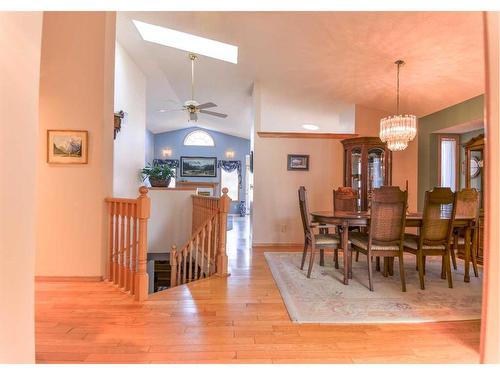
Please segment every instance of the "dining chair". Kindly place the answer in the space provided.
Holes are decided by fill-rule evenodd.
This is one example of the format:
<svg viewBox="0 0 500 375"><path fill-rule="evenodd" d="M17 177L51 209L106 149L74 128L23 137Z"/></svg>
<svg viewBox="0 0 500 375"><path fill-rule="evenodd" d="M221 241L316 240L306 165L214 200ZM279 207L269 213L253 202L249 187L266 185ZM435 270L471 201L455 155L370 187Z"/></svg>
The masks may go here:
<svg viewBox="0 0 500 375"><path fill-rule="evenodd" d="M371 205L371 216L368 233L356 232L351 232L349 236L351 243L351 248L367 255L369 287L370 291L374 291L373 284L372 256L381 257L398 258L402 292L406 292L406 286L403 253L404 235L407 204L407 191L401 191L397 186L384 186L373 190Z"/></svg>
<svg viewBox="0 0 500 375"><path fill-rule="evenodd" d="M325 249L333 249L337 254L341 244L341 238L335 233L329 233L327 232L329 228L336 228L336 225L331 225L315 223L312 222L309 213L306 188L301 185L298 191L299 205L304 232L304 246L300 270L303 270L304 265L307 255L307 250L310 249L310 257L307 278L310 278L313 266L316 249L320 249L321 252ZM314 233L314 230L318 230L325 233Z"/></svg>
<svg viewBox="0 0 500 375"><path fill-rule="evenodd" d="M480 199L479 193L476 189L464 188L456 193L457 197L456 216L475 217L474 226L470 245L473 268L475 276L478 277L478 268L476 256L477 247L478 243L479 227ZM465 248L465 238L464 229L461 228L454 231L452 240L453 246L450 250L451 251L453 267L456 271L457 268L455 251L461 248Z"/></svg>
<svg viewBox="0 0 500 375"><path fill-rule="evenodd" d="M425 191L425 197L422 224L419 235L405 234L404 247L404 251L414 254L416 257L421 289L425 290L424 274L425 276L425 258L428 256L441 256L442 260L441 279L447 279L449 288L453 288L450 260L451 254L450 250L453 231L453 225L456 213L456 203L457 195L450 188L436 187L429 191Z"/></svg>
<svg viewBox="0 0 500 375"><path fill-rule="evenodd" d="M355 190L350 187L338 187L338 190L333 190L333 210L335 211L339 210L340 211L357 211L357 194L356 190Z"/></svg>
<svg viewBox="0 0 500 375"><path fill-rule="evenodd" d="M344 187L340 186L337 190L333 190L333 211L358 211L358 198L357 191L350 187ZM338 254L334 259L335 263L335 267L338 268ZM349 231L355 230L359 231L359 227L349 227ZM355 260L358 261L359 257L359 252L356 252L356 256ZM341 232L341 226L337 229Z"/></svg>

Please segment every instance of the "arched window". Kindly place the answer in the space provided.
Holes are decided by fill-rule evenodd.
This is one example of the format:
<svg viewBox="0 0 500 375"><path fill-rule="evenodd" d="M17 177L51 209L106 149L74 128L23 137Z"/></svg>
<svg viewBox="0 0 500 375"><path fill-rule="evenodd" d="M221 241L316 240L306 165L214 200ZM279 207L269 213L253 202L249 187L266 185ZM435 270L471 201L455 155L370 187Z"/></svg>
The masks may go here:
<svg viewBox="0 0 500 375"><path fill-rule="evenodd" d="M215 145L214 141L211 135L206 132L202 130L196 130L191 132L185 137L184 141L184 145L187 146L201 146L214 147Z"/></svg>

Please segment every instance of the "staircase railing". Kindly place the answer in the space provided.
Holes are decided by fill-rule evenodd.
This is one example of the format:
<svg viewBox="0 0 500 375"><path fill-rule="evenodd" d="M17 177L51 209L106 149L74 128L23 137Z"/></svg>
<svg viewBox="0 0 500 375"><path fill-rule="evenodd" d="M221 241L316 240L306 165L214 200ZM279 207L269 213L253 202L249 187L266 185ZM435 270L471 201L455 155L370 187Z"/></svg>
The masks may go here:
<svg viewBox="0 0 500 375"><path fill-rule="evenodd" d="M228 276L228 265L226 248L227 228L227 217L229 209L230 199L227 194L229 189L225 188L221 190L224 194L220 197L208 197L197 195L193 195L193 206L192 233L191 237L182 248L178 249L173 245L170 254L171 276L171 281L170 286L172 287L198 280L215 274L219 276Z"/></svg>
<svg viewBox="0 0 500 375"><path fill-rule="evenodd" d="M140 196L136 199L112 198L106 198L108 209L108 280L134 296L136 300L142 301L148 298L148 275L146 271L147 253L147 224L150 214L150 199L147 195L149 189L143 186L139 190Z"/></svg>

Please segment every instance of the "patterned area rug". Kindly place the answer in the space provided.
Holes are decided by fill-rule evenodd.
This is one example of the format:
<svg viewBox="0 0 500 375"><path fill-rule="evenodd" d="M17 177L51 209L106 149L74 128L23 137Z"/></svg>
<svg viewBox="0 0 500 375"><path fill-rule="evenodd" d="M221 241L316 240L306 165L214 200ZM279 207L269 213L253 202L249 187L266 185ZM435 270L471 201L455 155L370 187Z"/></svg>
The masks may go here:
<svg viewBox="0 0 500 375"><path fill-rule="evenodd" d="M463 261L457 258L458 270L452 270L454 289L447 288L447 281L440 278L441 268L441 261L439 257L428 257L426 269L426 290L420 290L418 274L415 268L415 256L405 255L405 267L407 283L407 293L402 293L397 260L394 265L394 275L384 278L381 272L376 272L374 267L374 292L368 291L368 275L366 257L360 253L359 262L353 261L353 277L347 286L342 283L342 257L339 253L340 269L335 269L333 265L333 256L325 254L325 266L321 267L318 262L314 265L310 280L306 278L308 257L303 271L300 270L301 252L266 252L265 256L284 301L292 321L299 323L382 323L427 322L481 319L482 280L481 269L479 278L474 277L471 266L471 283L463 283ZM319 262L319 253L316 257Z"/></svg>

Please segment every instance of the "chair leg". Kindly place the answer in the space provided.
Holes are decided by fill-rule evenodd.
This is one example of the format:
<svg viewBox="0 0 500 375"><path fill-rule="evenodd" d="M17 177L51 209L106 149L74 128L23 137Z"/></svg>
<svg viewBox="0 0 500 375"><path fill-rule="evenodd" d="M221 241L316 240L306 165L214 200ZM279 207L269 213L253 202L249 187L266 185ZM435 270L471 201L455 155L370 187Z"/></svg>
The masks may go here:
<svg viewBox="0 0 500 375"><path fill-rule="evenodd" d="M450 259L451 257L450 250L448 247L446 256L444 257L445 261L445 265L447 276L448 282L448 286L449 288L453 288L453 284L452 277Z"/></svg>
<svg viewBox="0 0 500 375"><path fill-rule="evenodd" d="M300 269L303 270L303 269L307 254L308 243L307 238L304 243L303 253L301 262L301 266Z"/></svg>
<svg viewBox="0 0 500 375"><path fill-rule="evenodd" d="M356 255L355 260L357 263L359 259L359 251L356 251Z"/></svg>
<svg viewBox="0 0 500 375"><path fill-rule="evenodd" d="M367 254L368 272L369 285L369 289L370 291L374 291L372 279L373 274L372 267L371 255L368 252ZM378 257L377 258L378 260Z"/></svg>
<svg viewBox="0 0 500 375"><path fill-rule="evenodd" d="M453 248L449 249L451 250L451 257L454 270L457 270L456 251L458 251L458 236L459 235L455 234Z"/></svg>
<svg viewBox="0 0 500 375"><path fill-rule="evenodd" d="M405 274L403 258L404 258L403 253L404 252L400 252L399 255L399 269L401 284L402 288L402 292L406 292L406 285Z"/></svg>
<svg viewBox="0 0 500 375"><path fill-rule="evenodd" d="M394 274L394 257L389 257L388 264L388 271L390 276L393 276Z"/></svg>
<svg viewBox="0 0 500 375"><path fill-rule="evenodd" d="M475 277L479 277L478 271L478 267L476 255L476 249L473 248L471 252L473 267Z"/></svg>
<svg viewBox="0 0 500 375"><path fill-rule="evenodd" d="M447 256L443 255L442 258L441 276L441 279L446 279L446 264L445 257Z"/></svg>
<svg viewBox="0 0 500 375"><path fill-rule="evenodd" d="M338 249L334 249L334 265L336 269L339 269L338 253Z"/></svg>
<svg viewBox="0 0 500 375"><path fill-rule="evenodd" d="M422 265L423 263L423 274L426 275L426 258L425 254L422 258L423 260Z"/></svg>
<svg viewBox="0 0 500 375"><path fill-rule="evenodd" d="M478 241L476 230L474 232L473 239L473 243L471 249L471 254L473 266L474 273L475 277L479 277L478 270L477 258L477 254L476 252L478 248L478 244L477 239Z"/></svg>
<svg viewBox="0 0 500 375"><path fill-rule="evenodd" d="M384 277L388 277L389 269L388 261L388 257L384 257L383 260L383 275Z"/></svg>
<svg viewBox="0 0 500 375"><path fill-rule="evenodd" d="M320 266L324 266L324 249L320 249Z"/></svg>
<svg viewBox="0 0 500 375"><path fill-rule="evenodd" d="M349 274L348 276L351 280L352 278L352 258L353 258L351 249L349 248L347 252L348 252L349 256L348 255L349 267ZM346 252L344 249L344 261L346 261ZM356 253L359 254L359 251Z"/></svg>
<svg viewBox="0 0 500 375"><path fill-rule="evenodd" d="M308 270L307 274L307 278L311 278L310 277L312 271L314 260L315 252L315 245L313 244L311 244L310 258Z"/></svg>
<svg viewBox="0 0 500 375"><path fill-rule="evenodd" d="M423 269L423 257L421 253L418 253L417 256L417 260L419 276L420 283L420 287L423 291L425 288L424 276Z"/></svg>

